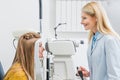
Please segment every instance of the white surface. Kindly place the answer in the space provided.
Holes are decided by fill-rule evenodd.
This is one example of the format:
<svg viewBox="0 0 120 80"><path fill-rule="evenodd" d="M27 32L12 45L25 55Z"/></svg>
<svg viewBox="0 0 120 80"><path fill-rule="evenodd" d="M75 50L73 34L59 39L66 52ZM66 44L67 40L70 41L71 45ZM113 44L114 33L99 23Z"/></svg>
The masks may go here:
<svg viewBox="0 0 120 80"><path fill-rule="evenodd" d="M48 46L50 53L51 51L54 56L53 59L54 67L53 80L58 80L56 79L61 80L81 80L80 78L75 76L76 72L76 67L77 67L74 60L76 60L74 57L74 59L70 56L73 56L75 53L75 47L72 40L50 40L52 41L48 41ZM75 61L79 63L81 62ZM85 44L87 43L85 42L84 42ZM78 57L80 58L80 57L79 55ZM84 56L81 56L81 58L82 57Z"/></svg>
<svg viewBox="0 0 120 80"><path fill-rule="evenodd" d="M71 55L75 54L75 46L73 42L74 41L68 40L55 40L48 42L48 47L51 53L52 51L53 55L65 55L63 56L67 55Z"/></svg>
<svg viewBox="0 0 120 80"><path fill-rule="evenodd" d="M57 29L57 31L66 32L86 32L83 27L84 26L81 26L80 22L80 18L81 14L80 11L83 5L84 4L88 2L86 1L82 1L82 2L78 0L55 0L56 2L56 12L55 10L56 14L56 25L60 23L65 23L63 22L68 23L66 25L62 25L61 27Z"/></svg>

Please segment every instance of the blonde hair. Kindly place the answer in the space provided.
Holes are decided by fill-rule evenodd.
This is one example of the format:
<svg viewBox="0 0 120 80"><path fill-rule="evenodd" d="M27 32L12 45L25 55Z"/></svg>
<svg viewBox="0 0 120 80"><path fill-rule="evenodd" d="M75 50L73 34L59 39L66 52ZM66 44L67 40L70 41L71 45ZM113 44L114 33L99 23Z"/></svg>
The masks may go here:
<svg viewBox="0 0 120 80"><path fill-rule="evenodd" d="M91 2L87 3L82 9L82 12L84 12L92 17L96 17L97 18L97 22L96 26L97 30L98 31L103 34L108 34L116 36L120 39L120 37L113 29L110 24L110 21L109 21L106 13L104 9L101 5L100 3L96 2ZM90 41L94 33L91 31L89 33L89 41Z"/></svg>
<svg viewBox="0 0 120 80"><path fill-rule="evenodd" d="M27 33L23 35L19 38L18 44L15 57L13 61L13 64L17 62L20 63L20 64L25 72L28 78L28 80L34 80L34 47L36 40L38 40L40 38L40 34L32 32L28 32L30 33Z"/></svg>

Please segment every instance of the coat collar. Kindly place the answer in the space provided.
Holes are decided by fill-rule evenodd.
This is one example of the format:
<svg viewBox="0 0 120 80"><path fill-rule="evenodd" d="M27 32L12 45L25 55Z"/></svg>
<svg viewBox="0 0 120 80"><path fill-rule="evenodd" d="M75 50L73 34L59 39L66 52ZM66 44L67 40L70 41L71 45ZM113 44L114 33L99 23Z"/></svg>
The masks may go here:
<svg viewBox="0 0 120 80"><path fill-rule="evenodd" d="M98 32L99 34L97 36L97 40L96 38L97 41L101 39L104 35L103 33Z"/></svg>
<svg viewBox="0 0 120 80"><path fill-rule="evenodd" d="M88 49L90 53L91 56L96 47L98 42L98 41L105 35L99 32L97 32L97 36L96 41L92 50L91 49L92 45L91 47L92 43L92 39L94 38L91 39L89 49Z"/></svg>

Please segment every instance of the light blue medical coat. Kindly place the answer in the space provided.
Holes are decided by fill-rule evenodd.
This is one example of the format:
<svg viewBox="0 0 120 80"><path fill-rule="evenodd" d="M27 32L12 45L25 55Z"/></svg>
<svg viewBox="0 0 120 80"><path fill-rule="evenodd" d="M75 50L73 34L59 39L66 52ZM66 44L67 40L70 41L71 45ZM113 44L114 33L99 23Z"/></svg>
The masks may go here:
<svg viewBox="0 0 120 80"><path fill-rule="evenodd" d="M97 37L96 43L95 43L93 48L91 51L92 40L92 38L90 43L89 45L87 54L88 58L88 62L90 73L90 80L120 80L120 40L119 40L113 36L109 35L104 35L100 33Z"/></svg>

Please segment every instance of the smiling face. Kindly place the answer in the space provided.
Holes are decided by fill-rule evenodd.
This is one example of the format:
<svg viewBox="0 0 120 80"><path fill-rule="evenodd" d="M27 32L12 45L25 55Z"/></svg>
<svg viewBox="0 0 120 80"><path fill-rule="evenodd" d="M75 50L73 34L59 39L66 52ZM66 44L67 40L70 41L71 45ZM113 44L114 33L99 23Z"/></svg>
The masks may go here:
<svg viewBox="0 0 120 80"><path fill-rule="evenodd" d="M95 16L91 16L83 12L82 13L82 17L81 15L82 21L81 19L81 24L84 26L85 30L93 30L91 31L96 32L97 31L96 26L96 24L97 20Z"/></svg>

